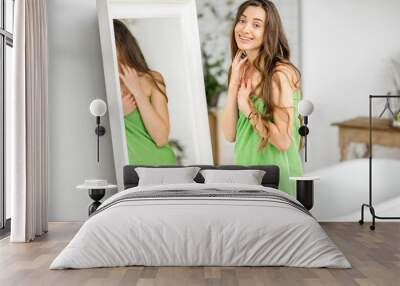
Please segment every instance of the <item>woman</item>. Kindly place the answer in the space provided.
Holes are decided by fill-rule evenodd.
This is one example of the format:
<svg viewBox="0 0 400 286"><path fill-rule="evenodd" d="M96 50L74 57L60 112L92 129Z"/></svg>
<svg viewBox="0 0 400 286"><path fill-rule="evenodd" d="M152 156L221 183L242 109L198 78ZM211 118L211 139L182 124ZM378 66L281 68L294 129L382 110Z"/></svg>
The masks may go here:
<svg viewBox="0 0 400 286"><path fill-rule="evenodd" d="M221 121L224 135L227 140L235 143L235 163L242 165L257 165L274 164L280 167L280 177L279 188L291 195L295 195L295 189L294 182L289 181L289 176L302 176L302 165L299 153L300 137L297 131L300 125L300 119L297 106L301 97L299 84L300 80L300 74L298 70L290 61L290 53L287 41L277 9L271 1L265 0L250 0L243 3L238 9L231 38L231 50L233 58L229 73L229 82L227 100L223 109Z"/></svg>
<svg viewBox="0 0 400 286"><path fill-rule="evenodd" d="M169 118L165 83L160 73L150 70L147 64L136 40L125 25L120 20L113 20L119 69L121 92L124 114L125 131L128 148L129 163L139 165L176 165L176 157L171 147L168 143L169 129Z"/></svg>

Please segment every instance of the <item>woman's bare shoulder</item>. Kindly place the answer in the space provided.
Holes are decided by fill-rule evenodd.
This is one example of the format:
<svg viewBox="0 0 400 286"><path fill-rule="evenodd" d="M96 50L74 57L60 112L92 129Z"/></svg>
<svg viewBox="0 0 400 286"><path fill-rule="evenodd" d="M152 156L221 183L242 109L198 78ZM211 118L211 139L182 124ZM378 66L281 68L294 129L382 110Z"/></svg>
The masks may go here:
<svg viewBox="0 0 400 286"><path fill-rule="evenodd" d="M147 74L146 75L146 80L149 85L153 87L156 83L159 86L165 86L164 78L163 77L161 73L157 71L151 71Z"/></svg>
<svg viewBox="0 0 400 286"><path fill-rule="evenodd" d="M141 77L141 83L144 89L149 92L154 89L156 83L161 89L164 85L165 86L164 80L161 74L162 73L160 73L156 71L149 71L151 72L147 73Z"/></svg>
<svg viewBox="0 0 400 286"><path fill-rule="evenodd" d="M275 80L279 81L282 85L282 83L286 83L290 85L293 89L298 89L300 86L300 74L299 72L294 66L287 63L280 63L278 64L277 64L274 70L274 80Z"/></svg>
<svg viewBox="0 0 400 286"><path fill-rule="evenodd" d="M143 74L142 75L142 79L146 81L151 82L153 78L154 79L158 81L162 81L164 80L161 74L162 73L160 73L156 71L150 71Z"/></svg>
<svg viewBox="0 0 400 286"><path fill-rule="evenodd" d="M157 71L153 70L154 71L150 71L151 75L155 78L153 79L164 82L164 79L161 73Z"/></svg>

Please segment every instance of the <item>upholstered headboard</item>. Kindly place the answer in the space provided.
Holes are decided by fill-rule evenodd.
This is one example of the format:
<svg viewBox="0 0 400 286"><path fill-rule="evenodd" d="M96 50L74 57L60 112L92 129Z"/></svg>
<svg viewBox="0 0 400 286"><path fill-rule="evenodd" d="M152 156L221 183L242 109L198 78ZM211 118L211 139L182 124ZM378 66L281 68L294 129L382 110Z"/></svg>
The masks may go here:
<svg viewBox="0 0 400 286"><path fill-rule="evenodd" d="M202 169L210 169L233 170L244 170L251 169L262 170L267 171L262 180L262 186L270 187L278 189L279 181L279 167L274 165L264 165L250 166L228 165L222 165L218 166L208 165L189 165L192 166L196 166ZM155 167L159 168L178 167L185 167L183 166L154 166L132 165L126 165L123 170L124 184L124 189L135 187L138 185L139 178L135 170L136 167ZM199 171L194 180L198 183L204 183L204 179Z"/></svg>

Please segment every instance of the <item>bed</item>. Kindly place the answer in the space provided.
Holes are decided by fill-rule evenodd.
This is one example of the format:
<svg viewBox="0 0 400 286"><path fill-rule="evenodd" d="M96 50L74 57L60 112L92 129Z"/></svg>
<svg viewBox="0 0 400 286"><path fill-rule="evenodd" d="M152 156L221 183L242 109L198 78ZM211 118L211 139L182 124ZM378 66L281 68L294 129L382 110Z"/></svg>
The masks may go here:
<svg viewBox="0 0 400 286"><path fill-rule="evenodd" d="M350 264L343 254L330 239L312 215L295 199L278 190L279 170L277 166L196 166L203 170L247 170L256 169L265 171L260 185L235 183L205 183L202 175L198 172L193 183L138 185L139 179L135 166L125 166L124 171L125 190L118 193L107 199L85 223L71 241L50 265L50 269L110 267L134 265L155 266L276 266L350 268Z"/></svg>

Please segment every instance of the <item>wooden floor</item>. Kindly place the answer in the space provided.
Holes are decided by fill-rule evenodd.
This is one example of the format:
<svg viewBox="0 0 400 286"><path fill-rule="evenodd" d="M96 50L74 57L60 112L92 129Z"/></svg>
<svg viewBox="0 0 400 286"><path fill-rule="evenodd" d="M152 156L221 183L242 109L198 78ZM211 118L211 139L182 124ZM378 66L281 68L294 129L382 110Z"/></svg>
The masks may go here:
<svg viewBox="0 0 400 286"><path fill-rule="evenodd" d="M48 270L49 265L54 258L59 253L80 227L80 223L50 223L49 233L43 237L31 243L23 244L10 244L7 238L0 241L0 286L35 285L52 285L57 286L66 285L70 286L81 285L138 285L142 286L165 285L169 286L190 285L253 285L257 286L266 285L378 285L388 286L393 285L400 285L400 223L390 222L379 222L375 231L370 231L367 225L360 226L356 223L323 223L323 227L349 260L354 268L348 270L334 269L312 269L281 267L131 267L76 270Z"/></svg>

